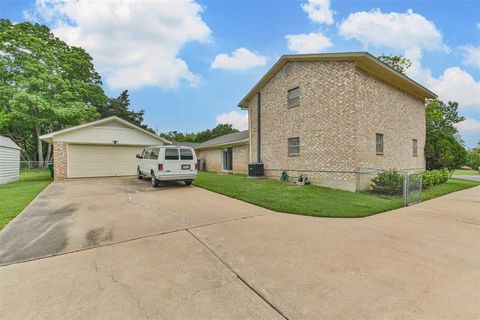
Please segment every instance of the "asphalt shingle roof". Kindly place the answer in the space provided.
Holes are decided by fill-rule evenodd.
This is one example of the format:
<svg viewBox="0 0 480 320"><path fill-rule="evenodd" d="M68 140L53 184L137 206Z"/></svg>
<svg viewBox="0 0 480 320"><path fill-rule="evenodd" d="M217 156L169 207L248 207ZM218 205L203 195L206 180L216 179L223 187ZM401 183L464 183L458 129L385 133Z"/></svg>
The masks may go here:
<svg viewBox="0 0 480 320"><path fill-rule="evenodd" d="M197 148L201 148L212 147L214 146L235 143L245 140L249 138L249 131L247 130L243 130L245 131L240 131L235 133L224 135L210 140L202 143L201 143L195 147Z"/></svg>

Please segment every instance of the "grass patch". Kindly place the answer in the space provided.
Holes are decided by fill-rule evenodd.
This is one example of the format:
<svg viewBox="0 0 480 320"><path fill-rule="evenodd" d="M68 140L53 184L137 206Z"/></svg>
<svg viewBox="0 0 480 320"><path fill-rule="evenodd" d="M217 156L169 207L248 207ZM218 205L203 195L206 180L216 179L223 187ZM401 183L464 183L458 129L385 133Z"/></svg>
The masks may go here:
<svg viewBox="0 0 480 320"><path fill-rule="evenodd" d="M44 188L52 182L53 178L51 178L48 170L40 169L21 172L21 176L19 181L8 183L0 186L0 206L0 230L2 229L24 209Z"/></svg>
<svg viewBox="0 0 480 320"><path fill-rule="evenodd" d="M270 209L281 212L315 216L332 217L362 217L401 207L401 200L394 198L387 199L365 194L357 193L311 185L300 187L293 184L267 179L255 180L249 179L244 175L222 175L206 172L199 172L198 177L193 183L197 186L241 200Z"/></svg>
<svg viewBox="0 0 480 320"><path fill-rule="evenodd" d="M474 187L480 185L480 182L473 181L469 180L457 179L449 179L446 183L429 188L422 191L422 199L423 201L427 200L454 192Z"/></svg>
<svg viewBox="0 0 480 320"><path fill-rule="evenodd" d="M478 175L478 171L476 170L455 170L453 174L456 175Z"/></svg>
<svg viewBox="0 0 480 320"><path fill-rule="evenodd" d="M357 193L311 185L300 187L293 184L281 182L277 180L264 179L258 180L249 179L244 175L235 174L231 175L223 175L207 172L199 172L198 177L193 183L197 186L237 199L276 211L297 214L326 217L364 217L402 207L402 200L398 198L385 198L363 193ZM422 199L426 200L449 193L480 185L478 182L456 179L451 179L444 184L427 189L422 193Z"/></svg>

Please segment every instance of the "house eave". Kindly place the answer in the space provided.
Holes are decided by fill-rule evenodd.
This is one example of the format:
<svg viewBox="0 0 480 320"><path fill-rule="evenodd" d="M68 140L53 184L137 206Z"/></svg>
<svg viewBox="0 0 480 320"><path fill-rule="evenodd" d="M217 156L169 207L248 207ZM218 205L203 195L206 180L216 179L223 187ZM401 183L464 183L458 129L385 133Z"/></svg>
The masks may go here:
<svg viewBox="0 0 480 320"><path fill-rule="evenodd" d="M318 61L352 61L356 62L356 66L361 69L378 77L384 81L393 85L421 99L436 99L437 95L408 77L397 71L367 52L343 52L339 53L302 54L294 55L284 55L276 62L238 104L239 108L248 109L248 103L264 86L286 63L295 61L307 61L311 62Z"/></svg>

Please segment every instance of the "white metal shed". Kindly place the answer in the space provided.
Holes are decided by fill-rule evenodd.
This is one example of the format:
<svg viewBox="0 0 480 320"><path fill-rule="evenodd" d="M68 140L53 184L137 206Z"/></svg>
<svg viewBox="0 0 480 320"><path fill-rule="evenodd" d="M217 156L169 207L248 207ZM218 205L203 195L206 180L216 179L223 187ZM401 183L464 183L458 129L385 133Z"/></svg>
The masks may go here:
<svg viewBox="0 0 480 320"><path fill-rule="evenodd" d="M8 137L0 136L0 184L6 183L19 180L20 174L20 147Z"/></svg>

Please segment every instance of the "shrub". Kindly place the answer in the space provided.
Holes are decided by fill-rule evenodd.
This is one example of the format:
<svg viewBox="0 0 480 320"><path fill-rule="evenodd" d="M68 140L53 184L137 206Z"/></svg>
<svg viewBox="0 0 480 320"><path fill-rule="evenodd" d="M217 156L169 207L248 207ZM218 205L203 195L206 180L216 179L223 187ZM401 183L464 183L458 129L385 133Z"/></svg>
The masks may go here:
<svg viewBox="0 0 480 320"><path fill-rule="evenodd" d="M403 182L404 178L402 174L395 170L391 170L380 173L376 176L372 181L371 187L373 192L380 194L389 195L397 195L402 194L403 190Z"/></svg>
<svg viewBox="0 0 480 320"><path fill-rule="evenodd" d="M431 170L425 171L422 175L422 184L423 188L429 188L433 186L445 183L448 180L449 174L448 170L444 169L440 170Z"/></svg>
<svg viewBox="0 0 480 320"><path fill-rule="evenodd" d="M289 178L288 173L286 171L282 171L280 179L283 182L288 182Z"/></svg>

